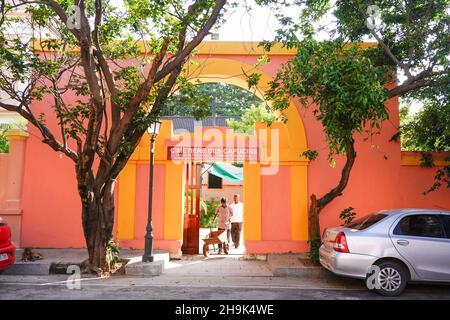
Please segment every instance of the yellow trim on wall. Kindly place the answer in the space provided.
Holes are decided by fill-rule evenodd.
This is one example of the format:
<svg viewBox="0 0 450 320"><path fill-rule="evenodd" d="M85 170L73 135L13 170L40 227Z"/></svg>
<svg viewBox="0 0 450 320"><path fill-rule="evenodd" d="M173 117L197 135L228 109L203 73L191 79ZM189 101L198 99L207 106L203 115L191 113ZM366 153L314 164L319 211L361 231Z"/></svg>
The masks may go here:
<svg viewBox="0 0 450 320"><path fill-rule="evenodd" d="M259 42L230 41L203 41L196 49L196 54L227 55L257 55L257 56L265 54L263 47L259 46ZM289 49L285 47L280 43L275 43L271 49L270 55L295 55L297 51L296 49Z"/></svg>
<svg viewBox="0 0 450 320"><path fill-rule="evenodd" d="M136 195L136 162L129 162L122 171L120 175L118 189L118 211L117 238L120 240L127 240L134 239L134 227Z"/></svg>
<svg viewBox="0 0 450 320"><path fill-rule="evenodd" d="M260 164L256 164L244 163L244 167L243 171L244 181L243 192L245 201L244 210L244 240L261 240L262 236L262 222L261 199L261 168Z"/></svg>
<svg viewBox="0 0 450 320"><path fill-rule="evenodd" d="M290 179L291 205L292 236L292 240L308 240L308 215L307 182L307 166L303 165L294 165L290 167L291 173Z"/></svg>
<svg viewBox="0 0 450 320"><path fill-rule="evenodd" d="M230 55L259 56L265 54L263 47L259 46L260 42L250 41L202 41L197 47L194 52L198 55ZM291 56L296 55L297 49L289 49L285 47L280 43L275 43L268 54L272 56L284 55ZM56 50L51 50L42 47L41 43L49 39L43 39L41 40L36 40L32 41L31 46L34 49L38 51L45 52L58 51ZM363 49L379 45L376 42L359 42L361 43L353 43ZM143 41L139 41L138 44L142 54L148 52L148 45L145 47ZM80 52L79 47L73 46L66 49L75 52ZM346 46L350 46L353 44L349 44Z"/></svg>
<svg viewBox="0 0 450 320"><path fill-rule="evenodd" d="M202 83L221 82L237 86L247 90L248 88L246 77L244 73L249 74L256 71L261 74L260 80L258 84L258 89L253 93L261 99L264 99L263 93L269 89L269 83L274 79L259 70L255 70L255 67L235 60L215 58L209 59L203 59L195 60L196 65L190 67L187 73L187 77L194 83L198 81ZM283 115L289 120L285 123L273 123L272 126L279 126L279 130L285 125L288 136L287 142L290 148L295 148L296 157L288 160L301 160L299 154L307 149L306 132L299 113L291 100L289 107L283 111ZM268 101L269 106L272 104ZM283 161L288 159L280 159Z"/></svg>
<svg viewBox="0 0 450 320"><path fill-rule="evenodd" d="M164 240L183 240L183 217L184 191L185 187L184 180L184 172L185 164L176 164L167 160L165 170L165 190L164 213Z"/></svg>
<svg viewBox="0 0 450 320"><path fill-rule="evenodd" d="M22 129L11 129L6 131L6 136L8 139L9 140L23 140L27 139L29 135L27 131Z"/></svg>
<svg viewBox="0 0 450 320"><path fill-rule="evenodd" d="M279 129L280 146L279 155L279 165L291 166L291 183L292 234L292 240L307 240L307 170L308 160L300 156L301 152L307 149L306 135L304 125L295 105L291 102L289 108L283 112L288 118L287 123L273 123L270 128L260 122L255 125L255 129L268 129L268 133L273 129ZM172 121L164 120L155 143L155 162L165 164L164 236L164 240L183 240L184 169L185 165L167 160L167 142L172 139L193 138L194 134L174 135ZM250 163L244 162L244 187L243 191L245 200L244 215L244 236L246 240L262 240L262 234L261 169L263 165L270 165L270 163ZM253 71L254 67L236 60L212 58L211 59L197 60L197 65L190 66L186 76L194 82L221 82L231 84L246 89L247 83L243 70L247 73ZM133 154L127 166L134 166L138 163L149 163L149 139L145 134L138 147ZM272 79L269 75L262 73L258 89L255 94L262 98L264 90L268 89L268 84ZM122 197L129 198L121 193L132 193L135 198L135 188L121 187L119 186L119 201ZM264 138L262 142L264 148L271 149L271 138ZM130 219L121 216L125 214L119 207L119 220L124 223ZM135 185L135 180L125 179L129 185ZM243 134L235 133L228 133L230 138ZM257 130L258 139L261 132ZM204 46L202 50L206 50Z"/></svg>
<svg viewBox="0 0 450 320"><path fill-rule="evenodd" d="M419 166L421 165L421 161L422 155L420 152L416 153L408 152L402 152L401 155L401 164L404 166ZM446 155L441 153L435 154L437 153L432 153L434 165L439 167L443 166L447 166L450 165L450 161L446 161L445 158L450 156L450 153Z"/></svg>

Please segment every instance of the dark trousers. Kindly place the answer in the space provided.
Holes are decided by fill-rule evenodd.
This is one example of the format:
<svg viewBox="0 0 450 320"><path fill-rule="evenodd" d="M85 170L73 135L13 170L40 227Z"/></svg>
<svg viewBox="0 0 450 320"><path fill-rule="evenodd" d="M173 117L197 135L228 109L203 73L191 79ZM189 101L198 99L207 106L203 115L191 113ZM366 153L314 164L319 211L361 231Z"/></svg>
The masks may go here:
<svg viewBox="0 0 450 320"><path fill-rule="evenodd" d="M232 240L236 248L237 247L238 247L240 243L240 239L242 228L242 222L232 222L231 225L231 234Z"/></svg>
<svg viewBox="0 0 450 320"><path fill-rule="evenodd" d="M228 244L230 242L230 238L231 230L229 229L226 230L227 236L227 240ZM222 248L222 244L220 244L218 246L220 250ZM217 229L220 231L222 231L226 229L220 228Z"/></svg>

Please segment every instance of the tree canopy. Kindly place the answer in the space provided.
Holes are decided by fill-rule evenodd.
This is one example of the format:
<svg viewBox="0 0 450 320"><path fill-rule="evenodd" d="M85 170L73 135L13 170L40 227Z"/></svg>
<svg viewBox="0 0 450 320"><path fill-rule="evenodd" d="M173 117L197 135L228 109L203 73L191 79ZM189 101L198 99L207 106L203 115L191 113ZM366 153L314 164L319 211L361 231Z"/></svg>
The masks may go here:
<svg viewBox="0 0 450 320"><path fill-rule="evenodd" d="M134 0L117 1L87 0L74 1L70 0L1 1L0 23L0 91L10 99L0 101L0 107L19 114L38 130L44 143L54 150L67 156L74 163L78 190L82 205L82 223L89 255L89 266L97 272L106 266L106 246L111 236L114 222L114 189L116 180L149 125L161 116L162 106L176 88L188 88L189 84L183 76L183 67L195 49L219 20L227 0L166 0L162 1ZM48 109L38 111L32 101L45 100L48 104ZM48 117L58 118L58 128L50 127Z"/></svg>
<svg viewBox="0 0 450 320"><path fill-rule="evenodd" d="M251 106L245 110L240 120L232 119L227 119L227 125L236 131L240 132L249 133L253 132L255 123L258 122L263 122L269 125L274 122L280 120L280 117L276 113L269 109L265 103L259 103L261 104Z"/></svg>
<svg viewBox="0 0 450 320"><path fill-rule="evenodd" d="M192 115L199 119L208 116L212 115L212 106L215 105L216 116L240 116L244 114L247 109L254 105L258 105L262 101L254 93L236 86L218 82L219 83L206 83L193 85L192 90L181 90L168 98L163 108L163 114L167 116L183 116Z"/></svg>
<svg viewBox="0 0 450 320"><path fill-rule="evenodd" d="M342 194L347 184L356 156L353 135L368 128L370 135L372 129L378 129L380 123L389 116L383 103L389 98L398 97L420 98L437 102L442 97L448 96L450 80L449 60L450 54L450 27L448 0L433 1L366 0L291 0L257 0L260 4L273 6L280 23L275 41L281 41L286 47L298 49L296 56L282 67L267 95L277 109L286 108L289 98L298 98L304 107L314 105L313 114L322 123L329 148L329 158L333 161L333 156L340 153L346 156L339 183L319 199L312 193L309 212L309 238L313 261L318 262L318 250L320 239L319 212L329 203ZM369 40L378 43L361 50L354 43ZM299 10L299 16L294 18L288 10L281 10L281 4L285 7L294 6ZM320 43L315 40L323 30L328 31L328 39ZM306 150L302 155L313 159L318 155L316 150ZM260 44L269 52L274 42L264 41ZM330 16L335 18L335 23L330 23Z"/></svg>
<svg viewBox="0 0 450 320"><path fill-rule="evenodd" d="M271 88L267 93L267 98L274 101L274 108L283 110L288 107L290 98L297 97L304 107L314 106L313 112L317 120L322 123L330 151L330 157L339 154L345 154L348 143L352 140L355 133L362 133L367 124L372 128L379 128L382 121L388 118L388 114L384 104L386 98L384 92L383 74L365 55L362 49L357 46L346 46L340 41L318 42L310 39L298 43L298 52L293 59L284 65L272 83Z"/></svg>

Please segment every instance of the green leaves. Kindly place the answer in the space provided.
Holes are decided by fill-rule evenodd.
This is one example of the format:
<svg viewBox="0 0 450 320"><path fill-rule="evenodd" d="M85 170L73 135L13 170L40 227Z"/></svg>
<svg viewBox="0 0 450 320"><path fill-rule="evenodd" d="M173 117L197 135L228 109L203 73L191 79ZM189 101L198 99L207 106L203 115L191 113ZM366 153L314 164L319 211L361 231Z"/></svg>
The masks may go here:
<svg viewBox="0 0 450 320"><path fill-rule="evenodd" d="M319 43L310 39L297 43L298 52L294 59L285 64L271 85L271 89L267 93L267 98L275 101L274 106L281 109L286 108L288 99L297 96L305 108L315 105L313 113L318 121L322 123L330 152L330 159L335 154L346 154L345 146L355 133L361 133L366 125L376 128L380 128L380 123L388 118L388 113L384 105L385 99L383 80L379 71L356 45L346 45L342 42L336 41Z"/></svg>
<svg viewBox="0 0 450 320"><path fill-rule="evenodd" d="M215 104L216 114L219 116L241 116L250 106L260 104L261 100L251 92L236 86L222 83L202 83L198 84L189 82L180 78L178 89L166 102L164 108L164 115L171 116L194 116L198 119L211 115L213 102Z"/></svg>
<svg viewBox="0 0 450 320"><path fill-rule="evenodd" d="M352 210L356 209L350 206L339 213L339 218L344 221L344 226L350 224L354 219L357 214L355 211Z"/></svg>
<svg viewBox="0 0 450 320"><path fill-rule="evenodd" d="M413 115L405 118L401 125L401 144L403 149L410 151L420 151L424 152L441 151L439 152L450 151L450 99L444 99L439 101L433 100L426 100L424 106L420 111Z"/></svg>
<svg viewBox="0 0 450 320"><path fill-rule="evenodd" d="M233 129L233 130L246 133L250 133L254 130L254 126L256 122L263 122L269 125L274 122L279 120L277 115L268 109L264 103L257 105L257 106L253 105L244 112L240 121L233 119L227 119L227 125Z"/></svg>
<svg viewBox="0 0 450 320"><path fill-rule="evenodd" d="M316 150L311 150L309 149L301 153L301 157L302 156L306 158L311 161L312 161L316 159L318 155L318 151Z"/></svg>
<svg viewBox="0 0 450 320"><path fill-rule="evenodd" d="M5 133L6 133L5 130L0 130L0 154L3 153L9 153L9 143Z"/></svg>
<svg viewBox="0 0 450 320"><path fill-rule="evenodd" d="M257 86L260 80L261 76L261 74L257 73L252 73L248 75L247 76L247 81L248 89L250 89Z"/></svg>

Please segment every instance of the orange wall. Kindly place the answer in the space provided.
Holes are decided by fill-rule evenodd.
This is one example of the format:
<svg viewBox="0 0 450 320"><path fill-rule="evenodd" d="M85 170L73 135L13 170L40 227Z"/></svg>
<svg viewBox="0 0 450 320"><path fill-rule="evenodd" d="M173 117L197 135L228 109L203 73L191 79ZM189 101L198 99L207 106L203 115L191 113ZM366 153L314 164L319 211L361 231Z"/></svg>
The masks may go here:
<svg viewBox="0 0 450 320"><path fill-rule="evenodd" d="M381 134L376 135L365 141L358 135L356 147L357 157L348 186L342 195L325 208L321 214L321 227L339 224L338 213L349 206L353 206L359 215L363 215L376 210L399 207L422 207L450 209L450 199L448 190L443 189L425 196L420 193L432 183L435 170L401 165L401 156L399 143L389 141L398 126L398 99L392 99L387 103L390 113L390 120L383 123ZM22 226L22 246L45 247L84 247L79 200L76 185L74 164L67 157L53 151L41 142L40 134L33 126L29 130L30 135L26 144L22 206L23 211ZM262 197L267 200L262 207L262 240L248 242L255 252L264 252L274 240L286 250L306 250L305 241L289 241L291 233L291 214L289 204L291 197L296 197L289 191L290 171L288 167L282 167L276 176L262 176ZM327 148L321 126L314 118L310 110L306 110L297 104L306 132L308 145L310 149L319 151L319 157L308 165L308 196L313 193L320 197L337 184L343 163L342 159L338 159L336 168L331 168L327 160ZM123 241L122 246L141 247L145 230L147 207L148 169L146 165L137 163L135 218L134 222L135 240ZM164 195L164 182L165 170L163 165L157 165L155 171L154 230L156 239L162 239L164 227L163 211L165 198L171 195ZM272 77L280 66L290 56L273 56L270 63L260 68ZM220 57L252 65L256 62L257 56L220 55ZM48 112L47 108L51 101L35 102L31 104L35 113ZM46 122L55 132L59 132L56 119L50 116ZM213 55L200 55L199 58L218 57Z"/></svg>

